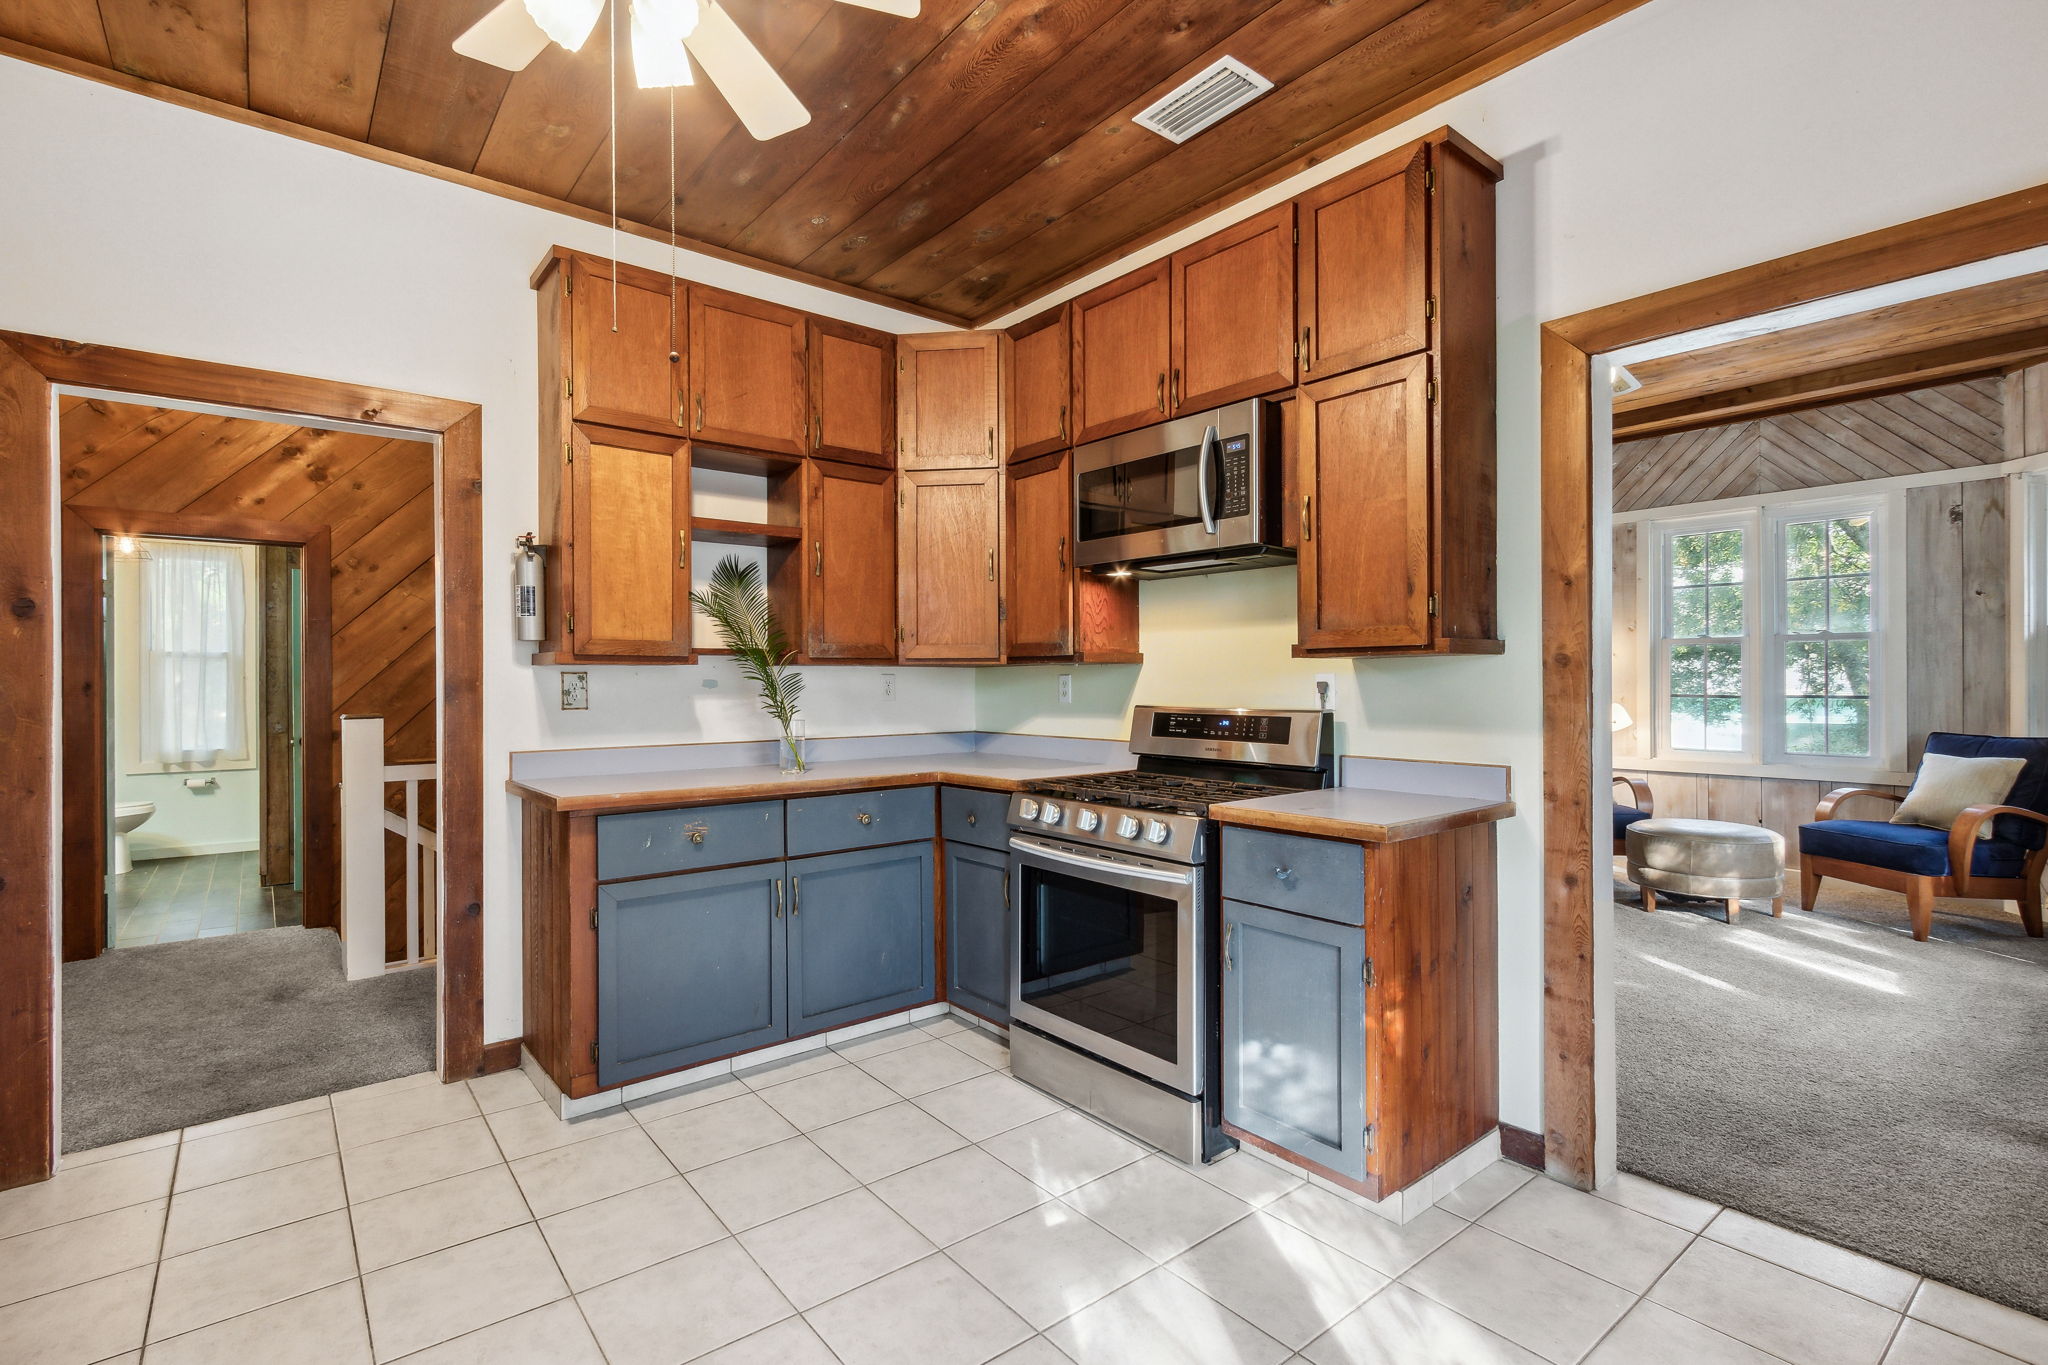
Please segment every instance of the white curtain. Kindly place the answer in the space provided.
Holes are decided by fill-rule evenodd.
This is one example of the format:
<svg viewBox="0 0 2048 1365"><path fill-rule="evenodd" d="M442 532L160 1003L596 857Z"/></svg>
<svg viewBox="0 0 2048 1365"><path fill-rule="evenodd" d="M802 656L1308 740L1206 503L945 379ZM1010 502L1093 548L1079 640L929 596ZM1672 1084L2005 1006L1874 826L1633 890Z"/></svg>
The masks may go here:
<svg viewBox="0 0 2048 1365"><path fill-rule="evenodd" d="M186 765L245 759L249 751L246 721L246 552L239 546L191 542L152 541L141 565L140 755L145 761Z"/></svg>

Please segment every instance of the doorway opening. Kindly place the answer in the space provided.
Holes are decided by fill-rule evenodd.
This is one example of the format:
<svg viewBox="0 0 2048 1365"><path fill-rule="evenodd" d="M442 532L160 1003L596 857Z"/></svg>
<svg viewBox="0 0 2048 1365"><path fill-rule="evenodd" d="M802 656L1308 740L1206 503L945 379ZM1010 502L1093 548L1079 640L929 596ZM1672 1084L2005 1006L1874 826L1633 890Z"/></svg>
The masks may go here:
<svg viewBox="0 0 2048 1365"><path fill-rule="evenodd" d="M301 925L304 892L303 635L305 628L303 546L121 535L101 537L108 840L104 940L115 949Z"/></svg>

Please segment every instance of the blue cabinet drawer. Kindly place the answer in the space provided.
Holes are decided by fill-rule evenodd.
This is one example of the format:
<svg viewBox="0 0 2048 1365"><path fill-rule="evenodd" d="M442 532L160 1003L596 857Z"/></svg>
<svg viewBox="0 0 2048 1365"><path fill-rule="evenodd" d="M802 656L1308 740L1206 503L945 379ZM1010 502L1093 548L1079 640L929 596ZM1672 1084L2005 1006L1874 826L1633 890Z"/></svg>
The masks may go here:
<svg viewBox="0 0 2048 1365"><path fill-rule="evenodd" d="M791 857L933 838L935 823L933 787L922 786L790 800L787 804L787 845Z"/></svg>
<svg viewBox="0 0 2048 1365"><path fill-rule="evenodd" d="M1349 925L1364 924L1364 848L1360 845L1230 826L1222 829L1221 886L1226 897Z"/></svg>
<svg viewBox="0 0 2048 1365"><path fill-rule="evenodd" d="M1007 818L1011 798L1009 793L948 786L940 791L941 825L944 838L985 848L1007 850Z"/></svg>
<svg viewBox="0 0 2048 1365"><path fill-rule="evenodd" d="M598 878L608 880L776 859L783 855L783 803L776 800L600 816L597 821Z"/></svg>

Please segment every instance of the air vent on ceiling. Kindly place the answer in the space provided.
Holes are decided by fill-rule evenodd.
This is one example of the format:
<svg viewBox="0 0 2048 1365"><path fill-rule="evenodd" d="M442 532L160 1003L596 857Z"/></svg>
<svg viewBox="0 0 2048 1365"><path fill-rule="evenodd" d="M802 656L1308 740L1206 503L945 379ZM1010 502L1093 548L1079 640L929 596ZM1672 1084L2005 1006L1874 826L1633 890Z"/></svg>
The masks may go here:
<svg viewBox="0 0 2048 1365"><path fill-rule="evenodd" d="M1180 144L1224 119L1272 88L1274 83L1234 58L1225 56L1133 118L1134 123Z"/></svg>

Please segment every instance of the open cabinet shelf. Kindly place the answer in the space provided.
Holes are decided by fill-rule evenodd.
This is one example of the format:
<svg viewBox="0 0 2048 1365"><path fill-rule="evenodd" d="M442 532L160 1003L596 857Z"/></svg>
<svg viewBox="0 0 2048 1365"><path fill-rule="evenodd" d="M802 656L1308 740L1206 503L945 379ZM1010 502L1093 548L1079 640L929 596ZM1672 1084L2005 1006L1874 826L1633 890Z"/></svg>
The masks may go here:
<svg viewBox="0 0 2048 1365"><path fill-rule="evenodd" d="M740 546L766 546L798 542L803 534L801 526L694 516L691 522L692 538L698 541L714 544Z"/></svg>

